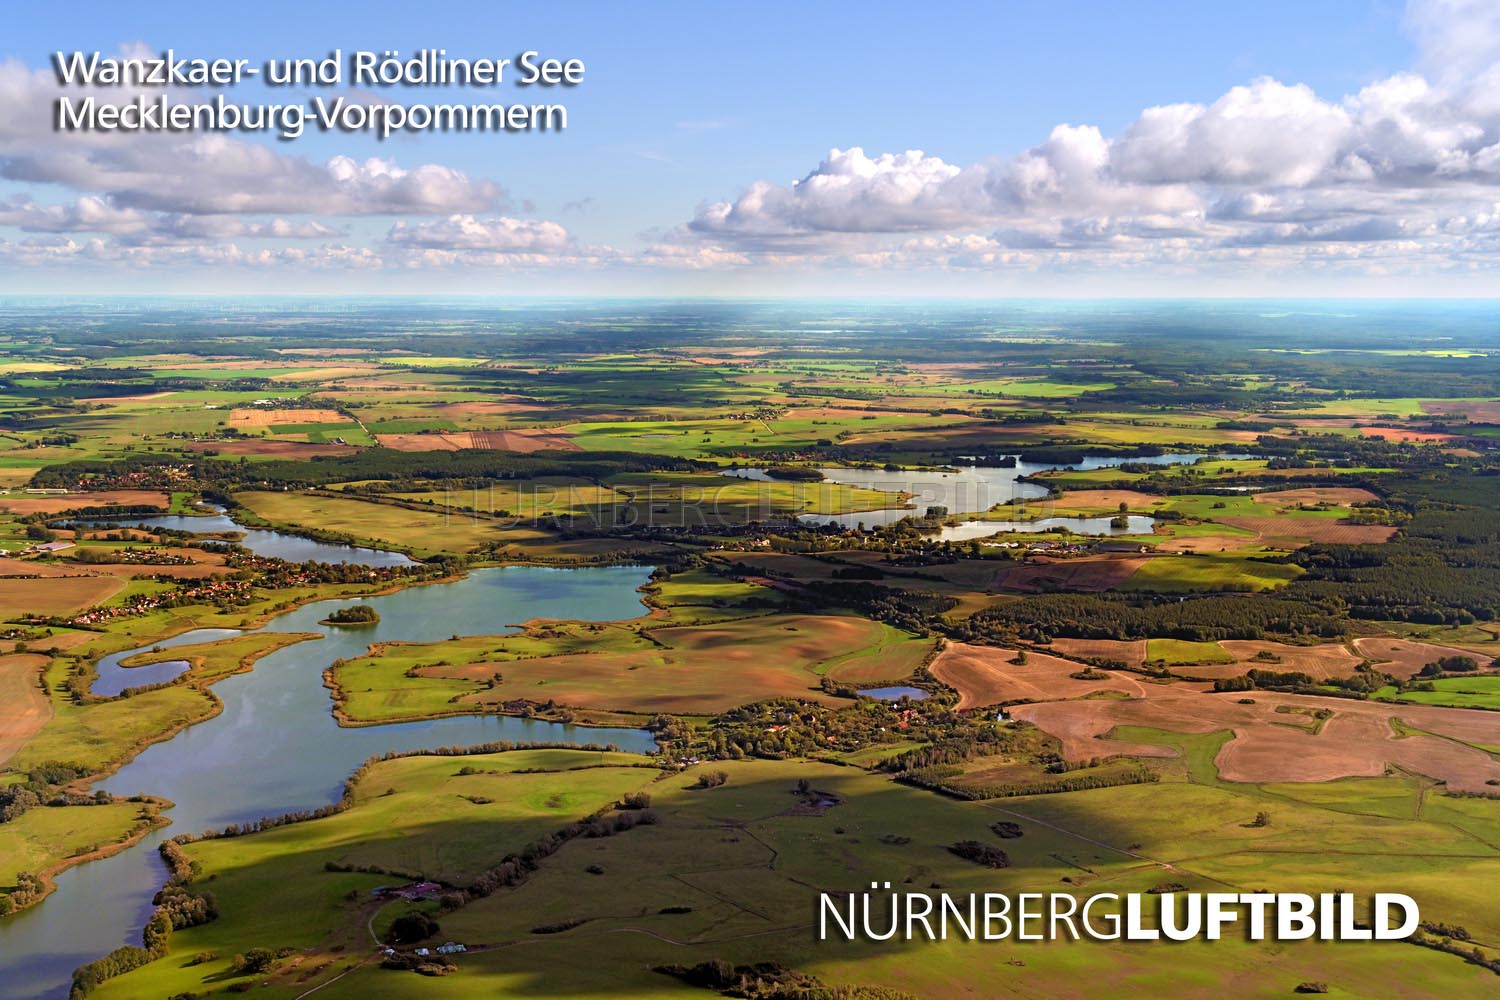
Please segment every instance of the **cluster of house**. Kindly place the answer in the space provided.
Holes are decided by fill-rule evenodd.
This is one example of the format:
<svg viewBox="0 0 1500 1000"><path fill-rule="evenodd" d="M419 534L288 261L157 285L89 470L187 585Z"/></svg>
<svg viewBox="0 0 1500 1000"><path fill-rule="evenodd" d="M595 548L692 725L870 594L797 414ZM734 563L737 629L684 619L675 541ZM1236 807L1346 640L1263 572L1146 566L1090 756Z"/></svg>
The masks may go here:
<svg viewBox="0 0 1500 1000"><path fill-rule="evenodd" d="M92 607L64 623L71 626L97 625L110 620L143 614L159 608L204 603L241 603L250 600L252 584L248 581L211 579L157 594L137 594L121 605Z"/></svg>
<svg viewBox="0 0 1500 1000"><path fill-rule="evenodd" d="M85 491L149 488L178 483L191 477L192 465L175 463L149 466L120 471L93 474L78 483L79 489ZM67 489L27 490L28 493L44 492L54 495L65 495L76 491Z"/></svg>
<svg viewBox="0 0 1500 1000"><path fill-rule="evenodd" d="M1128 553L1143 554L1149 552L1150 548L1137 542L1084 540L1073 536L1070 540L1023 542L999 542L996 547L1022 551L1026 557L1046 556L1055 557L1107 553Z"/></svg>

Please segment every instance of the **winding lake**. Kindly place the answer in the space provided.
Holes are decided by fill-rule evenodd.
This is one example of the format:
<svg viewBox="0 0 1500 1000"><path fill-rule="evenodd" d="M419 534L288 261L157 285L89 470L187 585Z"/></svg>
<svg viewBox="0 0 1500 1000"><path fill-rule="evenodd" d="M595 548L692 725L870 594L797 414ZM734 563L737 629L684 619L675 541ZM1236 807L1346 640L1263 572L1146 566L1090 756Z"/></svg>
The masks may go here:
<svg viewBox="0 0 1500 1000"><path fill-rule="evenodd" d="M350 563L380 567L414 565L414 561L402 553L350 545L323 542L279 531L242 526L223 513L213 515L128 515L108 517L73 519L65 524L98 528L119 527L141 527L200 533L239 532L244 536L239 544L261 556L279 558L294 562Z"/></svg>
<svg viewBox="0 0 1500 1000"><path fill-rule="evenodd" d="M206 628L193 630L154 643L148 647L141 647L103 656L96 663L97 676L89 692L100 697L114 697L129 688L169 681L187 670L191 664L186 660L169 660L133 667L122 667L121 661L142 652L208 642L241 634L239 629Z"/></svg>
<svg viewBox="0 0 1500 1000"><path fill-rule="evenodd" d="M382 616L375 626L341 630L317 624L332 610L351 604L349 599L318 602L278 616L259 631L321 633L326 637L295 644L262 657L251 672L229 676L212 688L224 703L224 712L146 750L99 786L117 795L144 793L172 800L171 824L115 856L75 867L57 876L57 891L39 906L0 922L0 999L66 998L72 969L125 944L137 944L155 893L167 877L155 848L167 837L324 805L338 799L344 779L367 758L391 750L410 750L502 740L616 744L625 750L654 751L654 740L643 730L590 728L496 716L463 717L363 728L340 728L333 719L321 672L333 659L362 655L369 643L388 640L435 641L454 635L503 634L528 618L549 617L607 621L637 617L644 611L637 588L649 580L650 566L561 569L527 567L481 569L456 582L415 587L367 600ZM120 668L117 661L151 646L113 656L108 684L139 685L141 668ZM153 644L166 647L234 635L234 630L203 630Z"/></svg>
<svg viewBox="0 0 1500 1000"><path fill-rule="evenodd" d="M912 494L907 506L843 514L801 514L798 519L806 524L836 524L846 528L883 526L923 512L930 506L943 506L954 516L986 512L999 504L1047 497L1049 491L1041 485L1018 481L1023 477L1069 468L1086 471L1130 464L1161 466L1192 464L1207 458L1222 461L1251 456L1192 453L1174 453L1145 457L1091 456L1067 465L1026 462L1017 457L1014 467L972 466L954 470L932 469L883 470L831 467L818 469L825 481L876 490ZM1116 531L1108 526L1108 519L1060 517L1043 522L978 522L993 530L959 528L978 532L943 536L957 541L1009 530L1044 530L1049 526L1067 527L1079 534L1137 533L1135 528ZM722 474L760 481L770 480L763 469L726 469ZM1102 520L1102 527L1090 523Z"/></svg>

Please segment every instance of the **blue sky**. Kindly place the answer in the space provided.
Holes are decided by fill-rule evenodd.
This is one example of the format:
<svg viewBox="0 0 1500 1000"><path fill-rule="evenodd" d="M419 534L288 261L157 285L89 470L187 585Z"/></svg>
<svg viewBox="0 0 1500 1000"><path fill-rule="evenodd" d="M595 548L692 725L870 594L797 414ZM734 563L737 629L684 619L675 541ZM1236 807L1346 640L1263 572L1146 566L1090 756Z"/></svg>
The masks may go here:
<svg viewBox="0 0 1500 1000"><path fill-rule="evenodd" d="M265 3L206 14L202 4L80 4L87 16L13 12L0 41L0 288L195 289L518 291L630 293L1153 294L1489 294L1500 222L1500 19L1484 0L1286 3L725 3ZM524 49L586 60L585 84L564 94L570 125L564 134L424 134L379 142L364 136L310 134L292 143L245 135L85 138L44 134L28 119L57 95L42 71L54 49L118 51L134 44L211 57L323 56L329 49L445 47L452 55L509 57ZM485 92L388 91L396 101L515 99L506 87L495 98ZM242 86L236 100L266 95Z"/></svg>

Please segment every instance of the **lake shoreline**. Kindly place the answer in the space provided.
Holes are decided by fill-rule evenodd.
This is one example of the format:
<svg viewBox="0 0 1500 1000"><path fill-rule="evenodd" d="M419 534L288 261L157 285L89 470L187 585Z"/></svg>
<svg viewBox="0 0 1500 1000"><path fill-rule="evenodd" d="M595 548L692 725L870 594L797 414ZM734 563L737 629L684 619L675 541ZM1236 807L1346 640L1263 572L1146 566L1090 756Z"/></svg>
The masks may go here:
<svg viewBox="0 0 1500 1000"><path fill-rule="evenodd" d="M38 907L56 892L56 877L66 871L81 864L105 859L133 847L151 833L170 824L171 819L162 813L175 804L168 800L150 796L143 796L142 801L150 809L149 816L135 826L122 838L89 851L61 859L36 873L42 885L42 892L32 900L16 907L6 914L0 915L0 922ZM94 808L91 806L79 806L75 808Z"/></svg>

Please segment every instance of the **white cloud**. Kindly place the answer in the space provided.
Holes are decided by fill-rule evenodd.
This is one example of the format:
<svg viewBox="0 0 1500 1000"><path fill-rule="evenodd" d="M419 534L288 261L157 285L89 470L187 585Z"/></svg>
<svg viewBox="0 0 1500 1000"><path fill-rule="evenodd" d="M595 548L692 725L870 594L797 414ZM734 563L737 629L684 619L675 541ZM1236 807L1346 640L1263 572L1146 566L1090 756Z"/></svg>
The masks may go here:
<svg viewBox="0 0 1500 1000"><path fill-rule="evenodd" d="M320 164L264 146L218 134L145 133L130 135L55 131L51 122L52 107L61 91L51 72L31 69L14 59L0 62L0 176L14 181L56 185L109 198L116 206L188 214L263 213L341 215L442 214L503 209L507 197L500 185L436 163L403 169L390 161L372 158L359 163L342 155ZM127 89L112 89L107 98L115 103L132 96Z"/></svg>
<svg viewBox="0 0 1500 1000"><path fill-rule="evenodd" d="M1399 72L1338 98L1322 98L1307 86L1261 77L1208 102L1150 107L1113 137L1086 123L1058 125L1042 143L1016 154L959 167L921 149L886 155L837 148L802 179L788 185L756 180L735 199L707 203L667 240L759 256L798 253L819 261L912 262L914 254L1010 265L1016 252L1123 253L1174 260L1193 253L1283 245L1386 244L1412 256L1489 252L1495 241L1471 238L1500 195L1500 6L1490 0L1416 0L1407 14L1422 50L1421 71ZM893 244L896 233L988 233L980 244L973 235Z"/></svg>
<svg viewBox="0 0 1500 1000"><path fill-rule="evenodd" d="M385 237L389 243L415 248L466 251L485 251L502 253L535 252L543 253L564 251L572 245L573 239L564 227L554 222L527 220L504 217L480 219L472 215L454 214L443 220L411 224L397 221Z"/></svg>
<svg viewBox="0 0 1500 1000"><path fill-rule="evenodd" d="M1087 122L1059 124L1029 149L962 164L936 151L835 148L796 180L751 180L736 195L707 201L680 226L645 236L638 251L591 245L559 223L529 218L529 202L515 207L499 184L438 163L404 167L384 158L310 161L279 148L218 135L119 136L58 134L47 118L56 80L14 61L0 63L0 177L61 195L0 201L0 226L21 236L0 243L0 258L10 263L88 262L125 267L170 264L255 268L384 269L391 275L428 269L601 269L713 272L748 268L1089 273L1252 274L1285 276L1358 269L1370 274L1493 269L1500 253L1500 4L1493 0L1412 0L1406 19L1419 50L1415 65L1335 96L1296 82L1261 77L1202 100L1149 107L1112 135ZM346 245L356 217L396 218L369 247ZM689 132L722 122L679 122Z"/></svg>
<svg viewBox="0 0 1500 1000"><path fill-rule="evenodd" d="M0 203L0 226L10 226L28 233L98 233L114 235L122 241L136 244L204 241L238 238L291 239L327 239L340 235L337 229L316 220L292 220L277 218L262 221L247 219L238 215L197 215L144 212L133 208L119 208L107 198L85 196L65 204L41 205L22 195Z"/></svg>

